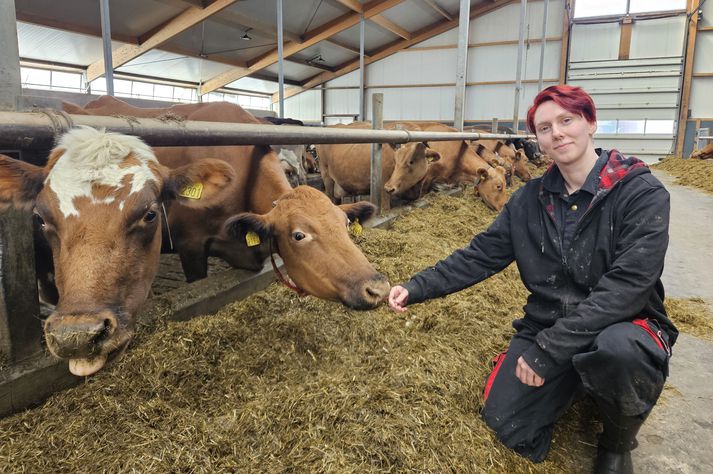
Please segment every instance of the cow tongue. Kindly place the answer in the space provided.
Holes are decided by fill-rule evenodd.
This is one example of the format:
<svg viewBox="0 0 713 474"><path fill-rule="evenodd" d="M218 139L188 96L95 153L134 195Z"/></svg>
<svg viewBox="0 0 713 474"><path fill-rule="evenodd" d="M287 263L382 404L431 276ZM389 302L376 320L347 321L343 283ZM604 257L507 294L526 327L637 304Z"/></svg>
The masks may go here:
<svg viewBox="0 0 713 474"><path fill-rule="evenodd" d="M107 355L102 355L89 359L69 359L69 369L71 373L77 376L89 376L99 371L105 364L107 360Z"/></svg>

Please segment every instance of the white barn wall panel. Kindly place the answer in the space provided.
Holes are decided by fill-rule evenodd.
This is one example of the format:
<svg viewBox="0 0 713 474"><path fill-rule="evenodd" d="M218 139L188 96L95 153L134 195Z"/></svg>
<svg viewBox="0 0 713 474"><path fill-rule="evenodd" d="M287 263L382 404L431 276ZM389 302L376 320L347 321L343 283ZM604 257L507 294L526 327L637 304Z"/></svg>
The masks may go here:
<svg viewBox="0 0 713 474"><path fill-rule="evenodd" d="M304 122L321 122L321 90L308 90L308 91L286 99L284 103L284 109L285 117L293 118L297 117Z"/></svg>
<svg viewBox="0 0 713 474"><path fill-rule="evenodd" d="M670 57L682 55L684 46L682 40L685 34L686 22L685 16L679 16L671 18L666 18L638 21L633 25L632 32L630 52L630 58Z"/></svg>
<svg viewBox="0 0 713 474"><path fill-rule="evenodd" d="M513 40L517 41L520 35L518 30L520 6L518 2L506 6L471 21L469 31L469 43L480 43ZM544 1L528 1L526 20L526 39L540 39L542 35L542 20L544 9ZM548 9L547 36L560 36L562 32L564 1L551 0Z"/></svg>
<svg viewBox="0 0 713 474"><path fill-rule="evenodd" d="M569 62L585 61L608 60L616 60L618 57L620 38L620 28L618 23L608 23L604 24L575 24L572 29L570 43L570 51Z"/></svg>

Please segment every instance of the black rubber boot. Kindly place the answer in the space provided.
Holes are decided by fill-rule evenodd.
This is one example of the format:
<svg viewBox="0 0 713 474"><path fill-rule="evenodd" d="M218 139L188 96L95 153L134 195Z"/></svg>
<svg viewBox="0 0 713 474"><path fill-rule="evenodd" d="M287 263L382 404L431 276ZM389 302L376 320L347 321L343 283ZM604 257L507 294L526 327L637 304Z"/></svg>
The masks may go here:
<svg viewBox="0 0 713 474"><path fill-rule="evenodd" d="M637 416L624 416L612 405L605 403L597 402L604 427L603 433L600 435L597 456L594 468L594 474L634 474L631 456L631 451L637 447L636 435L648 415L648 412Z"/></svg>

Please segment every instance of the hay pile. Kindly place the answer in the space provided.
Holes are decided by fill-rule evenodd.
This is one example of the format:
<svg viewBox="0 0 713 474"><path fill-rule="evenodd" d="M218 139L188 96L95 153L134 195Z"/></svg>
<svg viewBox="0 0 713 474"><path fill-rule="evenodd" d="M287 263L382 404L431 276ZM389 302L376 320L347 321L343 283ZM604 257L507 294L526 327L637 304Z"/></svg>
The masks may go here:
<svg viewBox="0 0 713 474"><path fill-rule="evenodd" d="M414 306L401 315L384 308L361 313L310 297L301 299L279 285L228 306L216 314L181 323L169 323L153 333L144 328L141 337L117 365L87 380L83 385L56 395L38 408L0 421L0 464L5 472L358 472L415 471L438 472L588 472L591 468L597 425L592 404L578 403L557 426L552 451L546 462L536 465L519 457L496 441L479 416L483 388L492 356L505 348L513 332L510 321L519 316L527 294L513 265L499 275L458 294ZM390 230L368 229L357 241L369 259L395 284L460 247L491 222L495 215L465 193L464 197L431 196L432 205L398 220Z"/></svg>
<svg viewBox="0 0 713 474"><path fill-rule="evenodd" d="M668 315L676 325L680 332L695 336L709 341L713 341L713 314L707 302L700 298L692 298L688 299L666 299L665 304Z"/></svg>
<svg viewBox="0 0 713 474"><path fill-rule="evenodd" d="M655 169L664 170L671 174L678 179L674 182L677 184L694 187L713 195L713 160L683 159L674 156L670 156L660 162L651 166Z"/></svg>

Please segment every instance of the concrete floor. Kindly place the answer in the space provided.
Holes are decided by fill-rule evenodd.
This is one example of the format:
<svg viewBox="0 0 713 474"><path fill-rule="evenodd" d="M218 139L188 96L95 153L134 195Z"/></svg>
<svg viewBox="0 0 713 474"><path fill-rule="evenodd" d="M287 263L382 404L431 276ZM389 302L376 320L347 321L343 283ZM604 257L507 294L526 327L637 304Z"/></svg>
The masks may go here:
<svg viewBox="0 0 713 474"><path fill-rule="evenodd" d="M634 453L635 470L640 473L713 473L713 374L713 343L683 334L674 347L670 367L670 375L662 399L643 427L639 437L640 446ZM696 296L705 299L713 310L713 197L693 189L675 185L671 176L662 172L654 173L664 183L671 195L670 242L662 279L669 297L682 298Z"/></svg>

